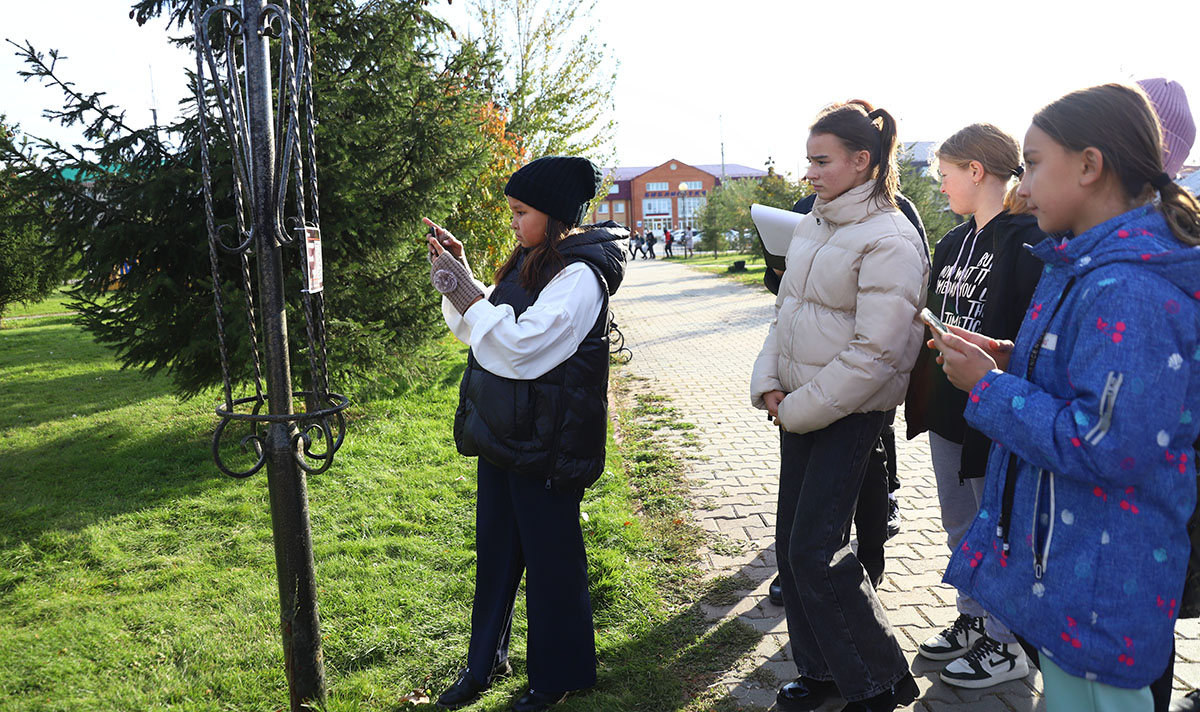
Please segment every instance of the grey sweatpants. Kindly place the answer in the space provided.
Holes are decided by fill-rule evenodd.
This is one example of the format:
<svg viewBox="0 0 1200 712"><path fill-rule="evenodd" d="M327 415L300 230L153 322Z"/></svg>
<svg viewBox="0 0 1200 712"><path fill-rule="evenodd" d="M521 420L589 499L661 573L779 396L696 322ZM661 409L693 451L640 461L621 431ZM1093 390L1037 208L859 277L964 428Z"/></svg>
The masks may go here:
<svg viewBox="0 0 1200 712"><path fill-rule="evenodd" d="M984 478L959 479L962 445L948 440L932 432L928 432L932 464L936 480L943 527L947 534L947 545L953 554L978 513L984 488ZM959 591L956 600L957 612L975 617L984 617L986 630L989 636L1000 643L1015 643L1016 639L1009 629L993 618L973 599Z"/></svg>

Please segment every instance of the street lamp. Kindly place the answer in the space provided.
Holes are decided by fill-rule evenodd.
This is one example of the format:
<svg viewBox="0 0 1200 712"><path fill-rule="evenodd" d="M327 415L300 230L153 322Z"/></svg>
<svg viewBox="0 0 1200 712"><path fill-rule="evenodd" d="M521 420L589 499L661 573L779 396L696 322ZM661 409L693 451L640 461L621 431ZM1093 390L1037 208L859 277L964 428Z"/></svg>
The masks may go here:
<svg viewBox="0 0 1200 712"><path fill-rule="evenodd" d="M678 189L678 196L679 210L678 212L680 220L677 226L681 231L683 229L684 209L684 195L688 190L688 186L687 182L680 182Z"/></svg>

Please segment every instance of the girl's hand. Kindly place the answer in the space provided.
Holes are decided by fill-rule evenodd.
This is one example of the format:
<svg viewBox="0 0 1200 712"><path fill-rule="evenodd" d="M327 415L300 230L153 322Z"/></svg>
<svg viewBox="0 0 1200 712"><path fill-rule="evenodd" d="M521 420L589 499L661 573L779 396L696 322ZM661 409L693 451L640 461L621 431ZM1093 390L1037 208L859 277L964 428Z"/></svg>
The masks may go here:
<svg viewBox="0 0 1200 712"><path fill-rule="evenodd" d="M960 390L968 391L990 371L997 368L997 360L984 348L956 332L962 332L999 345L1009 342L998 342L968 331L951 327L954 333L943 335L933 331L933 339L928 343L940 352L937 362L942 365L949 381Z"/></svg>
<svg viewBox="0 0 1200 712"><path fill-rule="evenodd" d="M996 362L996 367L1005 371L1014 346L1012 341L995 339L991 337L954 326L950 326L952 333L981 348Z"/></svg>
<svg viewBox="0 0 1200 712"><path fill-rule="evenodd" d="M778 409L781 402L787 394L779 390L774 390L763 394L763 398L770 419L772 419L775 425L779 425L778 416Z"/></svg>
<svg viewBox="0 0 1200 712"><path fill-rule="evenodd" d="M434 234L425 236L430 248L430 256L433 258L448 250L455 259L463 260L463 245L451 233L427 218L422 218L425 224L431 228Z"/></svg>

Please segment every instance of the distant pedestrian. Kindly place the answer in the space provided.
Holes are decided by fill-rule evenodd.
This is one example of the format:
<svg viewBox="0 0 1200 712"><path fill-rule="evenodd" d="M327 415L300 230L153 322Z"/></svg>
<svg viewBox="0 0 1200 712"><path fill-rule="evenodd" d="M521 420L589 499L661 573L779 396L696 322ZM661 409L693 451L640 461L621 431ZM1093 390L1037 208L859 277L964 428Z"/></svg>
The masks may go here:
<svg viewBox="0 0 1200 712"><path fill-rule="evenodd" d="M656 244L657 240L654 234L653 230L648 230L645 239L645 245L648 251L648 255L649 259L655 259L654 246Z"/></svg>
<svg viewBox="0 0 1200 712"><path fill-rule="evenodd" d="M683 236L683 243L685 259L693 256L694 234L694 230L690 227L688 227Z"/></svg>
<svg viewBox="0 0 1200 712"><path fill-rule="evenodd" d="M668 228L664 230L664 257L672 257L672 247L674 239L671 232Z"/></svg>
<svg viewBox="0 0 1200 712"><path fill-rule="evenodd" d="M636 245L637 249L643 258L644 260L647 256L645 235L639 233L636 238Z"/></svg>
<svg viewBox="0 0 1200 712"><path fill-rule="evenodd" d="M635 259L636 257L638 235L635 230L629 237L627 241L627 247L631 261Z"/></svg>

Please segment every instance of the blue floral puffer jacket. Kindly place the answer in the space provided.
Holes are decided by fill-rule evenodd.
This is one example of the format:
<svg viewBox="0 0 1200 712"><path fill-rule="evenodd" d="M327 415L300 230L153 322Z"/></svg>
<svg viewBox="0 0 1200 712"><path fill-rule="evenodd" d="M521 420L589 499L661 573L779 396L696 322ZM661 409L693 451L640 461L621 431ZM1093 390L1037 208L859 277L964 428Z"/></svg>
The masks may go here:
<svg viewBox="0 0 1200 712"><path fill-rule="evenodd" d="M993 439L981 509L946 570L945 581L963 591L1070 674L1124 688L1141 688L1161 676L1171 653L1173 628L1190 550L1186 524L1196 504L1195 440L1200 429L1200 248L1187 247L1174 238L1158 211L1145 205L1107 221L1066 242L1050 237L1032 249L1047 264L1019 333L1007 372L992 371L972 388L965 413L968 423ZM1035 353L1031 378L1023 378Z"/></svg>

